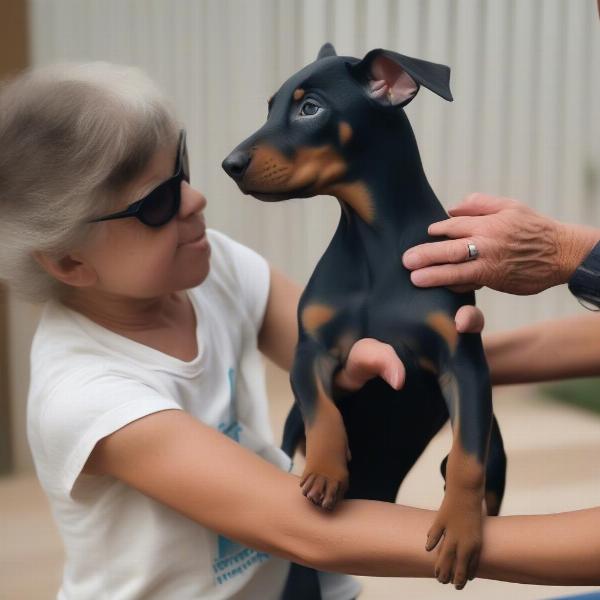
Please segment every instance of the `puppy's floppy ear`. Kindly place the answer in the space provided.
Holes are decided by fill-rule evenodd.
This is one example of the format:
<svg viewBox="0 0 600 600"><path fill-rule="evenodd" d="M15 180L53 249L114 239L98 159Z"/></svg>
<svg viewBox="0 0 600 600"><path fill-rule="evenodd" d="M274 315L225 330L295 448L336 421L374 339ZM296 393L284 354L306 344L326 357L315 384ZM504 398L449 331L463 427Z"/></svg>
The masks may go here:
<svg viewBox="0 0 600 600"><path fill-rule="evenodd" d="M369 52L362 60L350 67L351 73L364 85L368 86L368 94L383 105L405 106L412 100L422 85L448 101L453 100L449 85L450 68L444 65L413 58L387 50L376 49Z"/></svg>
<svg viewBox="0 0 600 600"><path fill-rule="evenodd" d="M319 60L323 58L333 56L337 56L337 54L334 47L331 43L327 42L321 48L319 52L316 60Z"/></svg>

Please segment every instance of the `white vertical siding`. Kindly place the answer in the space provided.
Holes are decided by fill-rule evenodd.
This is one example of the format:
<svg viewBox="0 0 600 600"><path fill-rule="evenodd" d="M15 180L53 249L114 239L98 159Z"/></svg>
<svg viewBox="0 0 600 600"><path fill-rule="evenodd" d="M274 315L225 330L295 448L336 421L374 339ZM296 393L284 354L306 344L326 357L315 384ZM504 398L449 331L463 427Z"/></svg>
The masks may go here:
<svg viewBox="0 0 600 600"><path fill-rule="evenodd" d="M68 0L31 0L32 54L34 65L61 60L101 59L140 65L167 90L188 130L194 184L205 192L209 200L208 218L211 224L257 249L299 281L305 281L335 227L339 208L329 197L267 205L242 196L220 169L221 160L234 146L264 121L267 99L287 76L314 58L322 42L332 40L340 54L360 56L373 47L384 47L452 66L453 105L425 91L406 109L415 129L428 176L441 201L449 206L471 191L485 191L518 197L537 209L564 220L600 224L600 119L596 101L600 96L600 29L595 0L332 0ZM483 291L479 296L491 327L513 326L530 320L578 310L564 289L552 290L535 298L511 298Z"/></svg>

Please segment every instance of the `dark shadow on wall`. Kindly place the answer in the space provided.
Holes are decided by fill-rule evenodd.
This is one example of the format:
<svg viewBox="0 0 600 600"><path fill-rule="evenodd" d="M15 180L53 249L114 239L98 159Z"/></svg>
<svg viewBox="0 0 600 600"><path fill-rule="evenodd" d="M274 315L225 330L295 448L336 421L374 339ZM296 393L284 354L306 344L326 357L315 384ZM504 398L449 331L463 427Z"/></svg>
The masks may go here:
<svg viewBox="0 0 600 600"><path fill-rule="evenodd" d="M29 63L27 0L2 0L0 12L0 80L16 73L26 67ZM6 288L0 285L0 475L10 473L13 465L10 398L8 319L8 294Z"/></svg>

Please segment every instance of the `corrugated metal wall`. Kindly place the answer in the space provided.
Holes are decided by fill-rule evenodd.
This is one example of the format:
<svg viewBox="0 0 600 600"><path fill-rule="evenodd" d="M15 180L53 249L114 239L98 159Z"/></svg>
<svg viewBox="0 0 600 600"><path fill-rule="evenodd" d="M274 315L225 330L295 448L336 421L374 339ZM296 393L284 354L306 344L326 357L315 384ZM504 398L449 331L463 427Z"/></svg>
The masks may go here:
<svg viewBox="0 0 600 600"><path fill-rule="evenodd" d="M333 232L340 209L331 197L267 205L241 195L220 169L221 161L231 148L263 122L266 114L266 100L287 76L314 58L323 41L333 41L339 53L360 56L373 47L384 47L452 66L453 105L424 90L407 110L415 129L430 182L444 205L450 205L472 190L515 196L544 212L565 220L600 224L600 122L597 100L600 96L600 24L594 0L176 0L31 0L33 64L64 60L102 59L139 65L168 90L188 131L194 182L209 198L209 223L253 247L298 280L304 282ZM479 295L491 327L505 327L578 309L564 289L524 299L483 292Z"/></svg>

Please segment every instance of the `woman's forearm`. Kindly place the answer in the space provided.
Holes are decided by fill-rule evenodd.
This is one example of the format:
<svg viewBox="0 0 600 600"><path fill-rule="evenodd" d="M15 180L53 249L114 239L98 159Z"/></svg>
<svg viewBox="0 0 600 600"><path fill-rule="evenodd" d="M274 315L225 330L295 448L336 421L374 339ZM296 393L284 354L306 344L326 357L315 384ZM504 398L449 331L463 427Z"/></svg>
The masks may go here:
<svg viewBox="0 0 600 600"><path fill-rule="evenodd" d="M484 335L484 347L490 368L492 383L496 385L518 383L538 382L566 378L600 375L600 315L591 313L579 316L542 322L509 331Z"/></svg>
<svg viewBox="0 0 600 600"><path fill-rule="evenodd" d="M548 515L489 517L484 520L484 537L478 577L520 583L547 585L600 585L600 539L595 533L600 525L600 508ZM424 549L426 533L434 517L433 511L369 501L352 500L343 502L333 515L322 514L321 545L315 539L308 547L302 561L316 568L363 575L384 576L433 577L435 552L429 553Z"/></svg>
<svg viewBox="0 0 600 600"><path fill-rule="evenodd" d="M600 538L597 534L600 526L600 507L578 511L547 515L496 517L487 518L484 525L484 539L478 577L521 583L555 585L600 585Z"/></svg>
<svg viewBox="0 0 600 600"><path fill-rule="evenodd" d="M208 528L246 545L324 570L379 576L433 577L436 553L425 552L426 535L436 512L367 500L342 501L332 513L313 506L300 492L298 477L283 471L182 411L166 410L136 420L103 439L96 446L86 465L86 473L112 476ZM518 582L600 584L600 536L596 535L600 521L600 508L560 515L488 518L484 520L484 539L479 576Z"/></svg>
<svg viewBox="0 0 600 600"><path fill-rule="evenodd" d="M360 500L342 501L331 514L309 505L305 498L298 497L299 515L309 516L303 521L299 520L295 526L294 540L289 547L293 551L288 557L295 561L323 570L371 576L420 577L433 577L436 554L425 552L426 534L435 516L435 512L380 502Z"/></svg>

